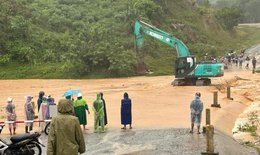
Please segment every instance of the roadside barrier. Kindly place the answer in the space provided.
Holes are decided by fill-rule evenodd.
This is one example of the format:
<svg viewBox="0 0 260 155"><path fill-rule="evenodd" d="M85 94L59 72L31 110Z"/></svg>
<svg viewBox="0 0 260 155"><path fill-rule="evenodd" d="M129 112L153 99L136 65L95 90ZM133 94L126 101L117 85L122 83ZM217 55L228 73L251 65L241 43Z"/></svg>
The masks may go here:
<svg viewBox="0 0 260 155"><path fill-rule="evenodd" d="M51 120L25 120L21 121L17 120L18 121L4 121L0 122L0 124L7 124L20 123L27 123L40 122L51 122Z"/></svg>

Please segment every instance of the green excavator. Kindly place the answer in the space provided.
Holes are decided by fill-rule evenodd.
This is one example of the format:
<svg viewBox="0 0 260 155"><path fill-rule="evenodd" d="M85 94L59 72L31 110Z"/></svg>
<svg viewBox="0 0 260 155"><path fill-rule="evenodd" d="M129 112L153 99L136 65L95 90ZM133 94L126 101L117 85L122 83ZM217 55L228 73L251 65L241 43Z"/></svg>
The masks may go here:
<svg viewBox="0 0 260 155"><path fill-rule="evenodd" d="M134 32L135 36L135 50L140 52L144 44L144 39L143 34L145 34L156 39L161 41L169 45L175 49L176 49L178 57L175 63L175 80L171 83L173 86L194 85L199 86L210 85L211 81L210 77L222 77L224 74L223 68L223 64L218 62L202 62L198 63L196 62L196 58L190 54L189 50L185 44L180 40L176 38L172 35L146 23L142 21L139 20L135 22Z"/></svg>

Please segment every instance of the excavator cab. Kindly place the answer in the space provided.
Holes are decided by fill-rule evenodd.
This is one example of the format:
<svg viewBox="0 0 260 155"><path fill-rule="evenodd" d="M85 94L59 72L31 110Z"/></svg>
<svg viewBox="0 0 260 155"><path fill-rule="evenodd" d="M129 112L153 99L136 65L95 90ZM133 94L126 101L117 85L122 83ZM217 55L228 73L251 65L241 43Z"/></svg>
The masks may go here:
<svg viewBox="0 0 260 155"><path fill-rule="evenodd" d="M196 58L192 56L186 56L184 57L178 57L175 63L175 77L178 78L183 78L188 76L186 75L188 75L193 71L194 71L195 66L196 62Z"/></svg>

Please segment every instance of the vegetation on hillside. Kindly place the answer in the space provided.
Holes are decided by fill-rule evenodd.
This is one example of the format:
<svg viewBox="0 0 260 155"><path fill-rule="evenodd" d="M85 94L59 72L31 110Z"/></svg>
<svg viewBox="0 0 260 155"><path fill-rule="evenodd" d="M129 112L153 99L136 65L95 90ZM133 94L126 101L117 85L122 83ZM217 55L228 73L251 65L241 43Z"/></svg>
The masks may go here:
<svg viewBox="0 0 260 155"><path fill-rule="evenodd" d="M211 2L215 4L213 4L212 7L221 9L228 8L235 8L240 10L241 11L241 15L239 19L239 22L242 23L256 23L260 22L260 1L256 0L219 0L215 1L217 0ZM209 0L205 0L207 1Z"/></svg>
<svg viewBox="0 0 260 155"><path fill-rule="evenodd" d="M240 12L233 12L229 10L223 13L211 9L209 5L205 5L198 7L194 1L170 0L129 0L125 1L113 0L2 0L0 4L0 24L1 28L0 49L0 79L33 78L97 78L112 77L133 76L138 75L137 70L137 55L134 49L134 39L133 30L134 22L140 19L169 33L180 39L187 45L190 50L192 55L197 55L198 61L206 52L216 56L224 54L232 49L236 50L253 45L257 41L241 42L241 37L254 38L255 30L233 29L237 24ZM143 51L145 54L145 61L149 69L153 71L155 75L159 75L174 74L174 61L177 55L176 51L170 47L152 38L145 37L145 47Z"/></svg>

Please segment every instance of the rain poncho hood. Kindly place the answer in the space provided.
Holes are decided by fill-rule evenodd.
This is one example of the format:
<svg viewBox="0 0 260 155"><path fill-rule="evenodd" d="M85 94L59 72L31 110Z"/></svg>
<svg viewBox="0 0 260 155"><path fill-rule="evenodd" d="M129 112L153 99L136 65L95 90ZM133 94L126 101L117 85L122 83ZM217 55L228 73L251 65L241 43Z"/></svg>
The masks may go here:
<svg viewBox="0 0 260 155"><path fill-rule="evenodd" d="M124 95L124 99L128 99L129 97L127 92L125 92Z"/></svg>
<svg viewBox="0 0 260 155"><path fill-rule="evenodd" d="M27 95L26 97L25 95L26 103L31 102L31 100L34 98L30 95Z"/></svg>
<svg viewBox="0 0 260 155"><path fill-rule="evenodd" d="M58 103L58 112L61 113L71 113L73 110L73 105L71 101L67 99L60 99Z"/></svg>

